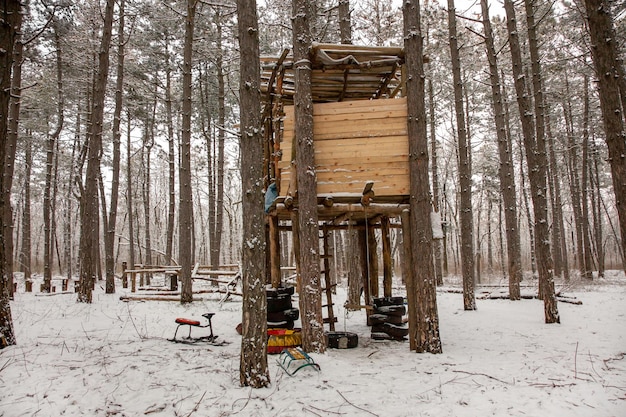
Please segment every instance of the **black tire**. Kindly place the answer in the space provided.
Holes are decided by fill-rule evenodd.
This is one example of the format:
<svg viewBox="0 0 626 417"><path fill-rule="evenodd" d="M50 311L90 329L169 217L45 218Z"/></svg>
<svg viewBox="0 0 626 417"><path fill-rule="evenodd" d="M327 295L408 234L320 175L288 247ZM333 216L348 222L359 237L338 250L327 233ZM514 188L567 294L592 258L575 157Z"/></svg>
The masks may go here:
<svg viewBox="0 0 626 417"><path fill-rule="evenodd" d="M285 294L279 296L270 298L267 299L267 309L268 313L281 312L292 308L291 295Z"/></svg>
<svg viewBox="0 0 626 417"><path fill-rule="evenodd" d="M404 303L404 298L399 296L396 296L392 297L373 298L373 303L375 307L389 306L396 305L403 305Z"/></svg>
<svg viewBox="0 0 626 417"><path fill-rule="evenodd" d="M294 321L299 319L299 309L295 308L291 308L283 311L275 312L268 312L267 317L268 322L278 322L283 321L290 320Z"/></svg>
<svg viewBox="0 0 626 417"><path fill-rule="evenodd" d="M379 324L388 323L399 325L403 324L403 316L397 315L388 315L377 313L379 314L373 314L368 317L368 326L379 325Z"/></svg>
<svg viewBox="0 0 626 417"><path fill-rule="evenodd" d="M372 326L372 333L386 333L391 337L397 340L403 340L403 338L407 336L409 331L408 327L395 325L389 323L385 323L380 325Z"/></svg>
<svg viewBox="0 0 626 417"><path fill-rule="evenodd" d="M266 288L266 294L268 299L271 298L276 298L285 295L289 295L289 296L293 295L295 291L295 287L291 286L292 287L286 287L272 288L270 287Z"/></svg>
<svg viewBox="0 0 626 417"><path fill-rule="evenodd" d="M383 306L375 308L374 311L376 313L393 316L402 316L407 313L406 312L406 307L403 305L392 305L388 306Z"/></svg>
<svg viewBox="0 0 626 417"><path fill-rule="evenodd" d="M348 332L328 332L325 334L328 348L332 348L341 349L354 348L358 346L358 335L354 333Z"/></svg>
<svg viewBox="0 0 626 417"><path fill-rule="evenodd" d="M372 332L371 334L371 338L375 340L388 340L392 338L386 333L382 332L381 332Z"/></svg>

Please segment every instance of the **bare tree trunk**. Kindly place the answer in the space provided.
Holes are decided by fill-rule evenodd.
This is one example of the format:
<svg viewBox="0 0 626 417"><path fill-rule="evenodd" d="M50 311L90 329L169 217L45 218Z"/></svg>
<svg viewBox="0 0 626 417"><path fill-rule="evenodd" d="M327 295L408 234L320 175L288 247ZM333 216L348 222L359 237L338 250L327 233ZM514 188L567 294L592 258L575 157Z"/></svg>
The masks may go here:
<svg viewBox="0 0 626 417"><path fill-rule="evenodd" d="M99 54L98 67L93 96L93 108L91 113L88 134L88 145L87 166L84 189L81 195L81 237L80 254L82 261L78 302L92 303L92 287L97 275L99 255L98 181L103 128L104 106L109 65L109 51L112 34L114 0L107 0Z"/></svg>
<svg viewBox="0 0 626 417"><path fill-rule="evenodd" d="M589 280L593 279L593 274L592 270L593 266L591 251L590 232L590 228L589 224L590 220L588 198L588 192L589 152L589 106L588 83L588 76L584 77L584 92L583 131L582 154L581 194L582 204L582 224L584 268L581 272L582 277Z"/></svg>
<svg viewBox="0 0 626 417"><path fill-rule="evenodd" d="M6 161L4 165L4 184L5 201L11 202L11 192L13 181L20 115L22 67L24 43L18 30L13 49L13 60L11 84L11 96L9 106L7 134L7 148ZM3 221L6 253L13 253L14 242L13 241L13 211L9 202ZM6 260L8 270L12 271L10 278L9 287L11 294L11 298L13 298L13 273L14 269L13 262L13 256L7 256ZM31 149L31 165L32 163L32 147ZM30 262L28 272L30 277Z"/></svg>
<svg viewBox="0 0 626 417"><path fill-rule="evenodd" d="M475 282L473 228L473 214L471 197L472 193L471 184L471 167L469 157L469 147L467 137L466 123L463 105L463 84L461 78L461 70L458 44L457 39L456 20L454 0L448 0L448 19L449 39L454 87L456 120L458 137L458 150L460 201L461 243L462 275L463 279L463 298L465 310L476 310L476 306L474 286Z"/></svg>
<svg viewBox="0 0 626 417"><path fill-rule="evenodd" d="M53 205L52 190L54 186L53 181L54 164L56 148L56 143L63 128L64 116L64 104L62 70L62 55L60 41L60 37L56 23L54 26L55 38L57 75L57 122L54 131L48 135L46 154L46 175L43 201L44 231L44 271L42 292L51 292L51 272L53 260L52 248L53 246L53 238L52 227L54 213L52 209Z"/></svg>
<svg viewBox="0 0 626 417"><path fill-rule="evenodd" d="M267 301L265 291L265 251L266 247L263 185L263 168L262 164L264 152L261 115L259 42L256 0L237 0L238 22L238 34L240 49L241 68L240 77L240 97L241 107L247 110L241 114L241 161L243 226L242 265L243 287L242 316L242 340L240 362L240 385L256 388L267 387L270 383L267 359Z"/></svg>
<svg viewBox="0 0 626 417"><path fill-rule="evenodd" d="M562 275L565 280L569 282L569 268L567 246L563 217L560 177L556 158L555 143L551 130L551 125L548 111L546 111L546 133L549 146L549 156L550 176L549 178L550 192L552 199L552 219L554 264L555 275L560 276Z"/></svg>
<svg viewBox="0 0 626 417"><path fill-rule="evenodd" d="M214 268L218 268L220 263L221 245L223 225L224 199L224 170L225 148L225 133L224 129L226 116L225 111L225 76L223 66L222 33L221 20L217 24L217 53L216 66L218 86L218 131L217 162L216 173L217 179L215 191L216 197L214 212L214 218L211 219L212 225L212 229L210 246L211 250L211 264Z"/></svg>
<svg viewBox="0 0 626 417"><path fill-rule="evenodd" d="M543 99L540 75L541 71L538 54L538 50L532 6L527 3L527 16L533 76L533 86L535 97L535 106L534 113L525 90L525 76L522 70L522 60L519 42L514 8L512 0L505 0L505 8L506 12L513 71L524 140L535 220L535 246L540 286L540 294L544 301L544 315L546 323L559 323L560 319L556 302L553 275L553 265L550 246L547 199L547 161L545 143L543 112ZM534 127L533 113L538 118Z"/></svg>
<svg viewBox="0 0 626 417"><path fill-rule="evenodd" d="M603 118L603 123L611 168L614 192L620 225L620 232L622 244L622 260L626 255L626 147L623 110L621 105L626 93L621 88L625 81L620 79L620 74L624 74L624 69L619 58L619 47L610 12L611 8L611 2L606 0L585 0L591 40L591 52L598 79L598 85L600 102Z"/></svg>
<svg viewBox="0 0 626 417"><path fill-rule="evenodd" d="M191 123L192 101L192 64L194 24L197 0L187 0L187 13L185 19L185 35L183 69L182 125L180 152L179 183L179 244L180 278L182 286L181 295L181 303L187 303L193 301L191 272L193 260L192 238L193 234L193 207L191 183Z"/></svg>
<svg viewBox="0 0 626 417"><path fill-rule="evenodd" d="M132 185L133 180L132 173L132 156L131 133L131 115L129 111L127 114L127 132L126 145L127 149L126 184L126 198L128 218L128 229L129 251L129 265L131 269L134 268L135 261L134 216L134 209Z"/></svg>
<svg viewBox="0 0 626 417"><path fill-rule="evenodd" d="M338 14L340 34L340 42L343 44L352 44L352 32L350 4L350 0L339 0L338 7Z"/></svg>
<svg viewBox="0 0 626 417"><path fill-rule="evenodd" d="M14 58L13 53L14 45L21 27L22 20L21 5L20 1L8 0L4 3L4 8L1 12L0 29L0 43L4 50L0 57L0 162L4 165L7 161L8 145L7 140L10 96L11 92L11 72ZM6 234L8 230L4 227L0 227L0 333L3 337L0 341L0 347L16 344L10 304L10 298L12 290L11 278L12 274L10 258L12 254L6 243L7 239ZM7 180L4 174L0 178L0 219L6 219L6 214L10 209L10 201L6 199L5 191Z"/></svg>
<svg viewBox="0 0 626 417"><path fill-rule="evenodd" d="M442 346L439 330L439 321L436 298L436 279L432 259L432 228L430 222L431 204L430 200L428 143L427 139L423 55L423 37L420 20L420 4L418 0L406 0L403 4L405 61L407 78L406 91L408 112L407 125L409 144L410 196L410 238L411 268L410 281L407 285L407 295L409 303L410 348L419 352L442 353Z"/></svg>
<svg viewBox="0 0 626 417"><path fill-rule="evenodd" d="M313 133L313 106L311 90L311 70L309 54L311 43L310 23L313 19L310 2L306 0L292 0L293 22L293 40L295 71L295 95L294 99L295 121L296 176L298 195L298 215L300 247L300 303L303 334L302 346L306 352L324 352L326 347L323 325L321 295L319 253L319 232L317 206L317 181L315 171Z"/></svg>
<svg viewBox="0 0 626 417"><path fill-rule="evenodd" d="M24 169L23 202L21 244L21 248L19 256L20 271L24 273L24 279L29 282L31 278L31 195L30 186L32 171L33 156L32 153L32 138L28 137L25 142Z"/></svg>
<svg viewBox="0 0 626 417"><path fill-rule="evenodd" d="M594 216L594 236L596 244L598 267L598 274L599 278L604 277L605 267L605 256L603 231L602 222L602 200L600 184L600 177L598 165L599 153L594 143L593 154L593 163L590 169L592 172L590 175L592 183L593 183L591 188L596 192L592 192L592 209Z"/></svg>
<svg viewBox="0 0 626 417"><path fill-rule="evenodd" d="M167 64L166 73L166 86L165 95L166 115L168 146L168 212L166 238L166 248L165 263L172 264L173 245L176 197L175 192L175 142L172 109L171 78L170 58L168 50L169 47L166 39L166 60Z"/></svg>
<svg viewBox="0 0 626 417"><path fill-rule="evenodd" d="M142 156L145 162L144 170L144 180L142 185L142 189L144 209L144 231L145 253L144 263L147 265L153 265L152 254L152 226L151 205L151 168L152 164L151 159L151 151L154 144L154 125L156 106L156 91L152 111L145 122L145 132ZM149 272L146 276L146 285L150 285L151 275Z"/></svg>
<svg viewBox="0 0 626 417"><path fill-rule="evenodd" d="M432 203L434 212L441 214L439 186L438 160L437 153L436 127L435 120L435 107L432 80L429 80L428 84L429 96L429 112L431 151L432 190L433 198L433 202ZM433 245L436 281L438 286L443 285L442 254L442 239L433 239Z"/></svg>
<svg viewBox="0 0 626 417"><path fill-rule="evenodd" d="M576 250L576 258L579 271L582 277L585 266L582 224L585 220L582 215L579 169L580 165L578 150L579 145L576 141L574 135L574 128L571 104L568 100L571 100L569 89L569 81L566 73L565 84L567 93L563 100L562 105L567 137L569 186L571 197L571 203L574 214L574 219Z"/></svg>
<svg viewBox="0 0 626 417"><path fill-rule="evenodd" d="M125 18L125 0L120 0L119 5L117 67L114 119L113 120L113 144L112 167L111 194L110 206L105 239L105 245L106 281L105 290L107 294L115 293L115 275L114 248L116 224L119 194L119 185L121 150L121 133L120 129L121 121L121 114L123 102L124 74L125 42L124 38Z"/></svg>
<svg viewBox="0 0 626 417"><path fill-rule="evenodd" d="M500 163L499 168L500 191L502 196L504 207L507 249L509 284L509 296L511 300L520 300L520 289L519 284L522 278L521 251L520 233L518 228L517 197L512 151L511 138L507 135L506 120L507 115L503 101L501 82L498 69L496 52L490 20L487 0L481 0L481 5L487 53L489 63L492 94L492 102L494 111Z"/></svg>

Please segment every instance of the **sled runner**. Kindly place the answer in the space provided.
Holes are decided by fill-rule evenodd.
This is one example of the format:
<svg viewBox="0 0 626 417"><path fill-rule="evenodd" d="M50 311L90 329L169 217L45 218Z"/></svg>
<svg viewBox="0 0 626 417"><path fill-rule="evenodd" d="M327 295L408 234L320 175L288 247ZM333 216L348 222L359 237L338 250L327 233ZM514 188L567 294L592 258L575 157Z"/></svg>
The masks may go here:
<svg viewBox="0 0 626 417"><path fill-rule="evenodd" d="M282 351L277 362L279 365L288 375L293 376L301 369L305 367L312 366L318 371L322 368L304 351L299 347L295 347L293 348L288 348Z"/></svg>

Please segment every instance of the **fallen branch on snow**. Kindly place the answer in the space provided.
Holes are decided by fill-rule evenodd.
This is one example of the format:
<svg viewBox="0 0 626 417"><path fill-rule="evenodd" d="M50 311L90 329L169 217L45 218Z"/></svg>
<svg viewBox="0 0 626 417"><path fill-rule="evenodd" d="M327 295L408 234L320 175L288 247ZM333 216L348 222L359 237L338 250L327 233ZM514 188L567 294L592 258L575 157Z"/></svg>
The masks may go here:
<svg viewBox="0 0 626 417"><path fill-rule="evenodd" d="M508 385L512 385L511 383L497 378L487 374L483 373L478 373L465 371L459 370L453 370L453 372L476 376L483 376Z"/></svg>

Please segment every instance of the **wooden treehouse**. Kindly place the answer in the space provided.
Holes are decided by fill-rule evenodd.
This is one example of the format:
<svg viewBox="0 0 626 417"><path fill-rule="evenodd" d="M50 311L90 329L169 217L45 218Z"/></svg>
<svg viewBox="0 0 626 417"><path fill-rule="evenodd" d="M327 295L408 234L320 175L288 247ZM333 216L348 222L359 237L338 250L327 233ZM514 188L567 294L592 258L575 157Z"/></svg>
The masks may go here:
<svg viewBox="0 0 626 417"><path fill-rule="evenodd" d="M369 308L374 297L391 297L392 261L388 229L401 226L401 213L409 208L409 145L407 133L407 102L402 90L404 55L402 47L368 47L349 45L314 44L311 50L313 114L314 154L317 182L317 194L320 243L321 282L329 305L325 320L333 331L336 319L333 314L331 297L332 287L327 275L329 269L328 236L332 230L357 230L361 257L362 283L365 305L355 305L356 308ZM299 238L292 227L292 210L298 207L298 192L294 178L296 171L292 165L294 142L294 109L295 77L292 57L286 50L280 57L262 58L262 94L264 102L266 185L276 192L268 212L270 253L268 274L274 287L281 284L280 231L291 231L294 242ZM382 258L383 294L379 294L379 270L375 229L382 229Z"/></svg>

